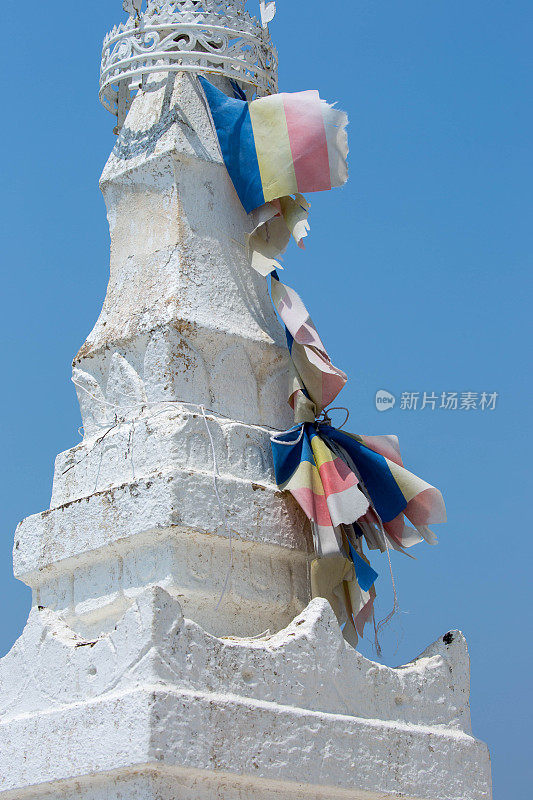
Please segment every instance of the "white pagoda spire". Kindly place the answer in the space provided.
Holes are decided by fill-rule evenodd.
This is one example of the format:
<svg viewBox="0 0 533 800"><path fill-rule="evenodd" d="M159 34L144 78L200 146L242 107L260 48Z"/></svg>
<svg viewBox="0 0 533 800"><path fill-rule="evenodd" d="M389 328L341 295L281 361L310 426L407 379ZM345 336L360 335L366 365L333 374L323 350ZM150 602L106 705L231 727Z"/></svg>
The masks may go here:
<svg viewBox="0 0 533 800"><path fill-rule="evenodd" d="M204 71L228 94L235 78L250 92L275 89L275 56L266 30L248 16L243 2L199 1L132 3L129 20L105 40L102 100L119 118L117 140L101 178L111 234L110 281L101 314L74 361L73 374L83 418L83 441L57 457L50 508L21 522L15 536L14 573L33 589L33 607L24 633L0 664L0 799L85 800L343 800L490 800L490 766L486 747L471 736L469 706L469 663L465 640L458 631L446 635L412 663L394 670L367 660L345 642L329 603L310 599L309 564L312 544L307 522L294 501L277 490L272 470L270 433L291 425L291 412L286 402L287 350L263 280L251 268L245 241L251 226L224 167L196 72ZM258 50L239 49L238 38L256 37ZM210 46L187 35L186 30L204 31ZM150 38L153 55L136 58ZM215 32L222 44L212 59Z"/></svg>
<svg viewBox="0 0 533 800"><path fill-rule="evenodd" d="M226 173L197 80L188 73L150 76L135 99L101 178L111 232L111 267L106 299L96 324L74 360L73 378L78 392L84 427L83 442L57 458L51 512L28 519L19 529L15 573L33 587L38 601L59 610L81 634L95 636L110 629L146 583L159 583L181 599L185 613L214 634L251 635L287 624L310 600L307 571L308 529L294 503L281 496L273 480L269 434L291 425L291 411L286 401L287 353L282 330L274 315L264 279L252 270L244 239L250 225ZM216 498L213 483L214 461L219 469ZM232 576L225 581L233 559Z"/></svg>

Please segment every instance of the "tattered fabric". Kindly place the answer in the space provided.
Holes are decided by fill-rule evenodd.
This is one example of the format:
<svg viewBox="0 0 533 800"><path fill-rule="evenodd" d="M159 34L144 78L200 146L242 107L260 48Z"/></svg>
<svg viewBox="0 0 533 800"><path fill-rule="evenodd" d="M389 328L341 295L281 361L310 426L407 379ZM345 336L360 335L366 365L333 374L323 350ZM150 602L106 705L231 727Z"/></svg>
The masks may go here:
<svg viewBox="0 0 533 800"><path fill-rule="evenodd" d="M210 83L205 77L199 76L209 107L227 169L243 206L248 213L270 201L296 194L326 190L343 185L347 179L347 115L321 99L317 90L292 93L283 93L248 101L239 97L229 97Z"/></svg>
<svg viewBox="0 0 533 800"><path fill-rule="evenodd" d="M295 422L313 422L327 406L332 403L347 382L347 376L332 363L306 308L298 294L291 288L280 281L276 272L271 275L272 301L285 326L288 346L291 357L290 374L289 402L295 413Z"/></svg>
<svg viewBox="0 0 533 800"><path fill-rule="evenodd" d="M247 237L247 244L252 257L251 265L254 269L265 277L270 273L279 269L283 269L277 258L285 251L292 235L299 248L304 249L303 239L307 236L310 229L308 221L310 205L303 195L298 194L294 197L284 197L265 204L252 212L250 216L252 223L252 230Z"/></svg>
<svg viewBox="0 0 533 800"><path fill-rule="evenodd" d="M356 436L336 429L326 424L304 423L271 438L276 481L280 489L290 491L312 523L315 550L319 559L336 558L337 566L316 565L331 577L342 574L342 585L332 583L328 591L331 596L344 592L345 605L356 631L361 634L363 626L371 618L374 595L369 592L377 576L364 557L361 546L363 537L370 549L384 550L390 547L401 551L424 539L432 545L437 541L427 525L445 522L446 516L442 495L437 489L403 468L396 437ZM353 574L342 563L344 559L353 562ZM366 595L361 603L361 592ZM322 578L322 587L328 582ZM358 586L349 586L354 580ZM415 527L407 525L405 518Z"/></svg>

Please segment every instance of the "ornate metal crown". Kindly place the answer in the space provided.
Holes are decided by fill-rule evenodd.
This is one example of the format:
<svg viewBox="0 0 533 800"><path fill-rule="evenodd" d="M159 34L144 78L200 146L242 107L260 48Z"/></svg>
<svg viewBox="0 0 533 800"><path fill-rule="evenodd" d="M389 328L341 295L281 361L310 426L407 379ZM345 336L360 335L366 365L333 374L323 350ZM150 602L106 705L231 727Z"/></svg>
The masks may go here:
<svg viewBox="0 0 533 800"><path fill-rule="evenodd" d="M132 100L132 94L149 74L185 71L213 73L235 79L251 92L263 96L277 91L277 53L272 43L268 30L245 10L245 0L147 0L146 10L142 12L143 0L124 0L123 7L130 15L127 21L115 27L104 39L100 81L100 99L105 108L118 117L118 128L122 125Z"/></svg>

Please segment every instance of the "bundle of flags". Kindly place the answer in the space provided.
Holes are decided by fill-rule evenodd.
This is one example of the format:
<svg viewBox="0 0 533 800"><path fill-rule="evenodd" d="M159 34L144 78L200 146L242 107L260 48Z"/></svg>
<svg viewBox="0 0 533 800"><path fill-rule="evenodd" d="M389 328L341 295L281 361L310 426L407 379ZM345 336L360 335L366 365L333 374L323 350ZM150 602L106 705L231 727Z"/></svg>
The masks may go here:
<svg viewBox="0 0 533 800"><path fill-rule="evenodd" d="M302 301L295 291L280 282L277 273L272 273L272 296L274 304L285 326L291 361L292 375L288 398L295 412L295 428L271 438L276 480L280 489L290 491L311 522L317 559L313 562L311 572L313 594L328 597L344 627L345 638L355 644L365 625L372 618L377 574L371 567L363 553L363 539L370 550L404 550L423 540L435 545L436 539L428 525L445 521L446 515L441 492L405 469L402 462L397 438L393 436L358 436L333 428L326 419L319 421L319 417L335 399L348 379L331 361Z"/></svg>
<svg viewBox="0 0 533 800"><path fill-rule="evenodd" d="M280 489L290 491L311 522L317 559L313 563L311 572L313 594L327 597L334 607L347 639L355 645L367 622L372 619L375 596L374 584L378 576L363 553L363 539L369 549L384 551L390 548L401 551L425 539L430 545L437 542L427 525L446 521L444 505L440 491L403 468L396 437L380 436L370 437L353 435L336 429L325 423L303 423L271 439L276 480ZM407 525L406 517L414 526Z"/></svg>
<svg viewBox="0 0 533 800"><path fill-rule="evenodd" d="M404 468L396 436L357 436L332 427L326 412L346 383L348 377L333 364L299 294L279 280L276 257L285 250L292 235L300 248L309 230L308 217L309 205L302 193L326 190L343 185L347 179L347 116L322 100L317 91L280 94L249 101L235 82L234 97L229 97L200 76L226 167L245 210L251 215L252 226L249 238L253 267L264 275L271 274L271 299L284 325L290 357L289 402L294 412L295 427L271 438L277 486L292 493L311 523L316 557L311 564L312 594L329 599L343 628L345 638L355 645L365 626L374 617L375 583L378 576L363 553L363 540L369 549L402 551L423 540L434 545L437 540L428 525L445 521L446 515L441 492Z"/></svg>

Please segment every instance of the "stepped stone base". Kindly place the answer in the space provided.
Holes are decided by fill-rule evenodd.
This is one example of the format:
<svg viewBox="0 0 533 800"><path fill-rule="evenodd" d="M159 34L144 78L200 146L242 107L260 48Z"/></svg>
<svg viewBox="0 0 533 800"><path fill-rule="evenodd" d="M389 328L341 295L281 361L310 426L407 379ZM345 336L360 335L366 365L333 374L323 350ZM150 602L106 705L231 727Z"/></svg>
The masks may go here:
<svg viewBox="0 0 533 800"><path fill-rule="evenodd" d="M0 664L0 799L29 797L104 800L239 800L285 798L372 800L403 797L419 800L490 800L490 769L487 748L471 736L468 701L469 665L465 641L459 632L448 635L412 663L394 670L367 660L346 644L328 602L315 599L284 631L258 639L216 638L182 615L180 604L161 588L155 586L139 595L112 632L88 642L75 633L55 611L34 608L22 637Z"/></svg>
<svg viewBox="0 0 533 800"><path fill-rule="evenodd" d="M265 428L235 422L210 413L204 416L176 405L163 404L158 410L148 409L116 425L90 437L57 457L51 508L22 521L15 536L14 572L33 589L34 604L59 612L78 634L91 638L112 630L134 599L148 585L159 585L179 600L185 615L214 635L251 636L284 628L310 601L308 557L311 547L309 524L296 503L278 491L272 472L269 433ZM217 490L224 508L220 509L213 483L213 454L206 424L212 437L218 469ZM219 602L228 577L223 604Z"/></svg>

